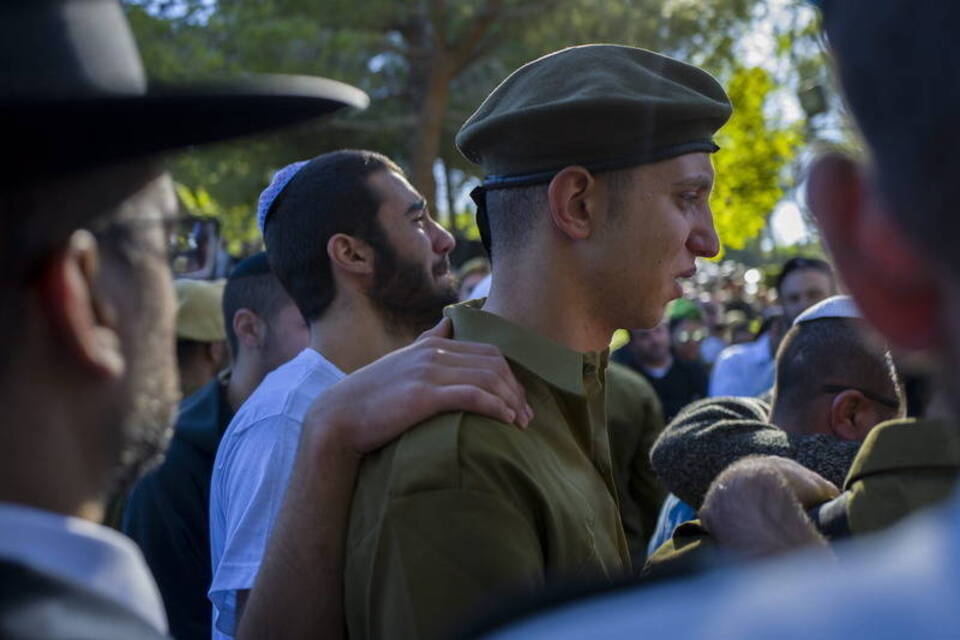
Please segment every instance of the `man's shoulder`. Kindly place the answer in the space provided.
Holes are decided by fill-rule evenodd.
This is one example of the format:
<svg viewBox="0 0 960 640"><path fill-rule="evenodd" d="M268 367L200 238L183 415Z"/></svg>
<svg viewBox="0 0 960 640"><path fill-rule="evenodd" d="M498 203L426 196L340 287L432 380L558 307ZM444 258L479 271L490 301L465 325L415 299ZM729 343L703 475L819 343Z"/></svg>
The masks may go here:
<svg viewBox="0 0 960 640"><path fill-rule="evenodd" d="M0 637L13 640L31 638L86 640L101 640L137 638L150 639L165 637L145 621L121 606L83 588L26 567L18 563L0 560Z"/></svg>
<svg viewBox="0 0 960 640"><path fill-rule="evenodd" d="M269 373L241 406L227 428L224 438L233 437L255 426L262 426L277 422L282 423L286 421L301 422L313 401L325 390L341 378L342 374L319 354L311 349L306 349L296 357Z"/></svg>
<svg viewBox="0 0 960 640"><path fill-rule="evenodd" d="M371 465L388 463L392 469L390 476L391 494L395 496L426 490L466 488L469 482L468 476L473 468L494 463L508 464L519 461L518 452L527 448L522 431L515 426L473 413L463 412L449 412L432 417L415 426L370 459Z"/></svg>

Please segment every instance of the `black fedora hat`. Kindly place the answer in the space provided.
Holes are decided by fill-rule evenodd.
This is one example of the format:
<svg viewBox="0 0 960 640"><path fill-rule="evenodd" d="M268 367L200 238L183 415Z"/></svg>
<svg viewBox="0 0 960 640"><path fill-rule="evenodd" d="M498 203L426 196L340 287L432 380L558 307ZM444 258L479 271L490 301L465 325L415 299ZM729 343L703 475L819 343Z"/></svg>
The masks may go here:
<svg viewBox="0 0 960 640"><path fill-rule="evenodd" d="M259 132L314 118L347 107L365 108L369 101L366 94L355 87L328 79L304 76L254 75L226 84L165 87L148 86L139 53L118 0L1 0L0 5L0 129L7 157L0 179L6 182L49 176L116 163L129 159Z"/></svg>

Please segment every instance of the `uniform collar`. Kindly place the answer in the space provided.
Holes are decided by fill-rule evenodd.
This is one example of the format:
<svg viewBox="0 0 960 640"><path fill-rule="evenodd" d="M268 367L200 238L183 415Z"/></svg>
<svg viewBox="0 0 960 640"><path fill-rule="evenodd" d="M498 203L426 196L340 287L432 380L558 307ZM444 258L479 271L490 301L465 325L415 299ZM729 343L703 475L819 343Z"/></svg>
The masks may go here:
<svg viewBox="0 0 960 640"><path fill-rule="evenodd" d="M444 313L453 323L455 337L460 340L483 342L497 346L505 357L546 381L550 385L567 392L583 396L587 395L584 378L596 376L601 380L607 365L608 351L582 353L571 350L550 339L498 316L480 309L486 299L479 299L447 307Z"/></svg>
<svg viewBox="0 0 960 640"><path fill-rule="evenodd" d="M167 633L167 622L158 588L148 569L141 553L133 541L112 529L84 520L20 505L0 502L0 557L22 564L36 571L57 577L94 592L129 609L151 624L161 633Z"/></svg>
<svg viewBox="0 0 960 640"><path fill-rule="evenodd" d="M844 484L846 489L865 476L897 470L937 467L952 469L960 468L960 441L957 437L955 424L951 421L935 419L920 419L908 418L889 421L876 426L866 437L849 471Z"/></svg>

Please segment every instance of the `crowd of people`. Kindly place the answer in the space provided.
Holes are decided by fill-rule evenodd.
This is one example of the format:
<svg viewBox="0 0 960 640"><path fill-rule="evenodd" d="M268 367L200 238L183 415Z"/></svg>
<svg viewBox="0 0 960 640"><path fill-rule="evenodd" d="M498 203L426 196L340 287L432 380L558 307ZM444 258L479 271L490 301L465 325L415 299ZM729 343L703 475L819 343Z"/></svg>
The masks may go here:
<svg viewBox="0 0 960 640"><path fill-rule="evenodd" d="M9 413L0 450L0 638L612 638L661 635L706 638L954 637L960 633L956 480L960 469L957 393L960 362L960 268L951 244L952 147L960 98L951 42L960 10L949 3L921 10L893 0L820 2L843 93L867 147L866 161L826 152L809 167L808 200L831 258L796 257L781 264L771 288L749 291L737 277L694 280L698 262L720 251L711 211L713 137L734 109L718 81L696 66L643 49L609 43L571 47L532 61L509 73L462 126L455 145L486 177L472 194L486 257L452 267L454 242L395 161L373 150L344 149L306 158L277 170L256 205L265 251L242 259L222 281L171 278L177 196L159 157L186 147L264 131L369 103L362 91L327 79L249 76L233 85L149 89L122 8L114 0L15 0L0 7L2 123L17 163L2 175L3 325L11 339L0 369L0 392Z"/></svg>

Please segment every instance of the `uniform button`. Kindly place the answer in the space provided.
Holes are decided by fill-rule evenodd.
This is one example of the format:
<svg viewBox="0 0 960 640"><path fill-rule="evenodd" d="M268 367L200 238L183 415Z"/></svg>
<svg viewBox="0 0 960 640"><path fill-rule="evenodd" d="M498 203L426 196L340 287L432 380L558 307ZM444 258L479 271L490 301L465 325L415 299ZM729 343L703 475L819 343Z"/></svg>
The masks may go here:
<svg viewBox="0 0 960 640"><path fill-rule="evenodd" d="M585 376L589 376L593 375L596 371L596 367L592 364L588 364L590 363L584 365L583 371Z"/></svg>

